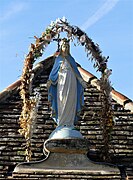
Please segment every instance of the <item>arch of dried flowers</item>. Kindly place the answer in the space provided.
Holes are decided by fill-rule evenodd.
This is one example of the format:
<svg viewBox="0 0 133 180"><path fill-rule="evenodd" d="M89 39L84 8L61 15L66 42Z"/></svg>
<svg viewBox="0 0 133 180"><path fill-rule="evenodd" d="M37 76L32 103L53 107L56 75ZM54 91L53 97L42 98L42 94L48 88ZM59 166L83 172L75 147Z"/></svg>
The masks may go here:
<svg viewBox="0 0 133 180"><path fill-rule="evenodd" d="M111 98L110 93L112 89L109 79L109 75L111 74L111 70L109 70L107 66L108 56L107 58L103 56L101 50L100 50L98 45L93 42L87 35L86 33L82 31L79 27L75 26L71 26L65 18L61 18L63 19L58 19L54 22L52 22L42 34L42 36L38 38L39 37L34 36L36 40L35 44L31 44L29 52L25 59L24 64L21 80L20 93L23 104L22 107L22 111L20 117L20 126L19 133L23 135L25 135L24 136L26 140L26 159L28 162L31 158L31 139L37 114L37 105L39 101L39 97L35 96L36 97L31 97L32 89L32 81L34 74L33 76L32 70L35 60L42 56L44 51L48 44L50 44L52 40L62 32L66 32L69 39L73 41L76 37L78 41L78 44L85 47L85 49L88 59L92 61L94 63L93 65L97 70L101 72L100 85L101 91L103 95L101 99L102 105L103 106L101 112L101 125L103 129L104 146L107 147L104 149L106 149L105 153L106 155L109 149L109 133L112 126L113 110L112 112Z"/></svg>

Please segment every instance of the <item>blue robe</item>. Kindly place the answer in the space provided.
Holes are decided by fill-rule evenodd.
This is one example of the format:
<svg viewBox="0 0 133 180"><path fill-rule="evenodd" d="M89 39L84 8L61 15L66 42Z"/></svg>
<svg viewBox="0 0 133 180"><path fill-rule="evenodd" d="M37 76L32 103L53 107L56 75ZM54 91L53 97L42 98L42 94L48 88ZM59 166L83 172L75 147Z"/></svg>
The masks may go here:
<svg viewBox="0 0 133 180"><path fill-rule="evenodd" d="M63 58L60 54L59 56L55 58L55 62L52 69L50 74L49 76L49 80L51 83L50 87L48 89L48 100L51 104L52 112L52 116L56 123L58 124L58 113L57 96L57 91L58 75L59 70L60 72L60 67L63 61ZM84 89L80 82L79 83L78 76L81 80L82 78L78 70L77 65L74 59L71 55L68 55L66 58L73 70L76 77L77 83L77 99L76 110L75 119L73 124L77 124L76 123L79 117L81 109L84 104Z"/></svg>

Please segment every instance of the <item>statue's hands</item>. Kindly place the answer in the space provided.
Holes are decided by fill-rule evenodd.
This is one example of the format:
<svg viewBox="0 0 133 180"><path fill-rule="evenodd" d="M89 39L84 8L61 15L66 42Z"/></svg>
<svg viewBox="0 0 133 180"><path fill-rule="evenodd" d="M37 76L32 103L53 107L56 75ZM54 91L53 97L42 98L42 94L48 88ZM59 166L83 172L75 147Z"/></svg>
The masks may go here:
<svg viewBox="0 0 133 180"><path fill-rule="evenodd" d="M87 88L87 84L83 79L81 83L84 88Z"/></svg>
<svg viewBox="0 0 133 180"><path fill-rule="evenodd" d="M87 88L87 84L82 78L78 77L78 79L81 84L84 88Z"/></svg>
<svg viewBox="0 0 133 180"><path fill-rule="evenodd" d="M48 90L51 85L51 80L48 80L47 83L47 89L48 87Z"/></svg>

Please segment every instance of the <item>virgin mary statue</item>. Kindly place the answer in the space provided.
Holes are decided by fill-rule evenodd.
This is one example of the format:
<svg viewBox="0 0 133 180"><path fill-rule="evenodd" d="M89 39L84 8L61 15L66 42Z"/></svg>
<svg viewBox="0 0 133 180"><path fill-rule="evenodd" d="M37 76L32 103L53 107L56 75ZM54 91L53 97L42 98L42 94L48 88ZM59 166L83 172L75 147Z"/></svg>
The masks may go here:
<svg viewBox="0 0 133 180"><path fill-rule="evenodd" d="M79 117L80 112L82 107L84 104L84 89L86 84L85 83L81 76L79 71L78 70L77 65L74 59L70 54L70 49L69 42L68 40L64 38L61 42L59 55L55 58L55 62L49 76L48 85L48 99L51 104L52 110L52 116L55 121L59 127L64 126L71 127L75 125Z"/></svg>

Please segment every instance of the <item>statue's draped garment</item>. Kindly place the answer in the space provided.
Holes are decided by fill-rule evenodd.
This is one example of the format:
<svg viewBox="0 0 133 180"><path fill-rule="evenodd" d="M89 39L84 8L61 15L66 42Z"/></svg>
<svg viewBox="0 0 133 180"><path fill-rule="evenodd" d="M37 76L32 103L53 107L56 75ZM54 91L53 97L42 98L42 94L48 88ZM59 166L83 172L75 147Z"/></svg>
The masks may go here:
<svg viewBox="0 0 133 180"><path fill-rule="evenodd" d="M66 57L59 55L59 56L55 58L55 62L53 66L52 70L49 76L50 88L49 86L48 93L48 99L51 104L52 110L52 116L58 126L65 126L63 125L69 126L73 126L77 122L79 114L83 105L84 105L84 94L83 96L84 89L81 83L82 83L83 80L78 70L77 65L74 59L71 55L67 55Z"/></svg>

